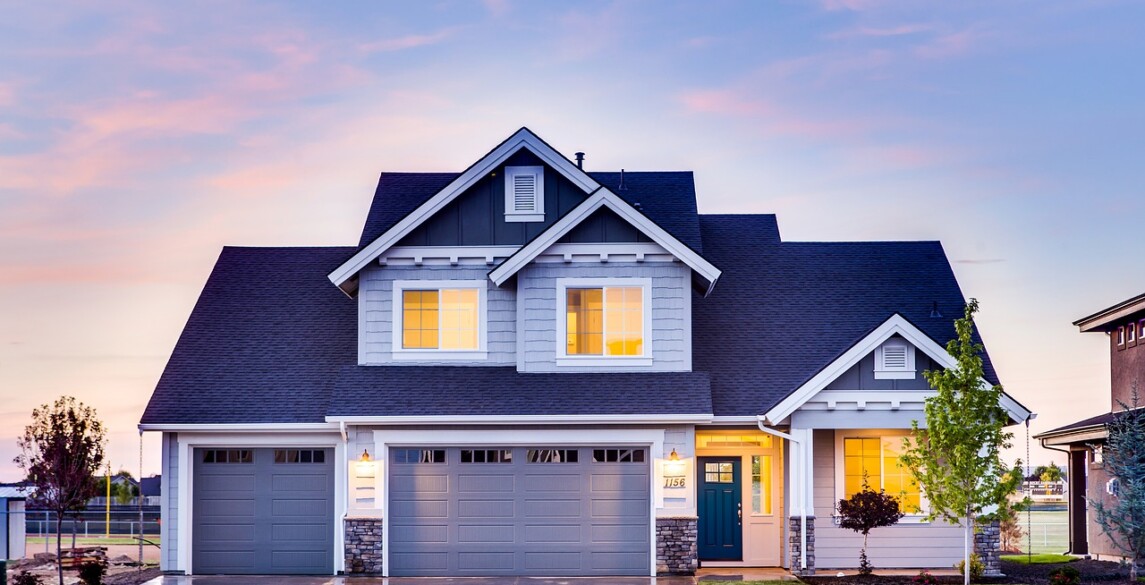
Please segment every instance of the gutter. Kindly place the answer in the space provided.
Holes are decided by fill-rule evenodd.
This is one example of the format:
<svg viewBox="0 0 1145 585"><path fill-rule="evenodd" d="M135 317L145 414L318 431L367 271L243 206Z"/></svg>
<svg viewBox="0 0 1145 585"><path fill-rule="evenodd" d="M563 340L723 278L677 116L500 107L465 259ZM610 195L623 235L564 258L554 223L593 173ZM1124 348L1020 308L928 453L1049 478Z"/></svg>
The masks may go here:
<svg viewBox="0 0 1145 585"><path fill-rule="evenodd" d="M801 446L798 462L799 471L795 474L799 481L799 487L797 491L800 505L800 545L800 569L805 572L807 568L807 519L805 475L805 455L802 441L789 434L778 431L765 426L764 419L760 416L757 420L757 426L761 432L779 437Z"/></svg>

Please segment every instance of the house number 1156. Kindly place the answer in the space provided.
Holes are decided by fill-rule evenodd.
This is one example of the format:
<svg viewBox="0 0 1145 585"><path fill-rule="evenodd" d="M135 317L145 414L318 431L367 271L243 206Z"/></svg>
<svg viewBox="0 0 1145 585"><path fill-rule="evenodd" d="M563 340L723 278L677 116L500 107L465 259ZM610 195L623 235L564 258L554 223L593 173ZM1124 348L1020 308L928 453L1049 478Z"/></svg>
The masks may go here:
<svg viewBox="0 0 1145 585"><path fill-rule="evenodd" d="M670 476L664 478L664 488L686 488L685 476Z"/></svg>

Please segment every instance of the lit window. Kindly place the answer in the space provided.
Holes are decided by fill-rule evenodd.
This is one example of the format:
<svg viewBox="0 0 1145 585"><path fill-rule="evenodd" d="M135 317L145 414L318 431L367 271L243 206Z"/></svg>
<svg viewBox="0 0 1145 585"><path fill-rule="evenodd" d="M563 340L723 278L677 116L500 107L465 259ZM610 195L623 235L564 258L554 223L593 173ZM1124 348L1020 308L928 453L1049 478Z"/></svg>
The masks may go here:
<svg viewBox="0 0 1145 585"><path fill-rule="evenodd" d="M471 286L465 283L461 286L446 284L439 286L435 283L410 282L395 282L395 330L394 343L396 350L432 350L438 352L471 352L481 350L483 345L481 332L483 285Z"/></svg>
<svg viewBox="0 0 1145 585"><path fill-rule="evenodd" d="M618 286L593 288L566 288L566 355L617 356L642 356L644 351L644 323L643 288L639 286Z"/></svg>
<svg viewBox="0 0 1145 585"><path fill-rule="evenodd" d="M841 498L845 499L862 490L864 475L871 489L876 490L882 489L888 494L899 499L901 509L907 513L918 513L922 511L921 490L917 482L899 460L902 450L902 437L864 437L860 438L844 438L843 443L844 466L843 464L844 492Z"/></svg>
<svg viewBox="0 0 1145 585"><path fill-rule="evenodd" d="M771 473L772 461L771 456L752 455L752 514L770 515L772 511L771 495L772 491Z"/></svg>

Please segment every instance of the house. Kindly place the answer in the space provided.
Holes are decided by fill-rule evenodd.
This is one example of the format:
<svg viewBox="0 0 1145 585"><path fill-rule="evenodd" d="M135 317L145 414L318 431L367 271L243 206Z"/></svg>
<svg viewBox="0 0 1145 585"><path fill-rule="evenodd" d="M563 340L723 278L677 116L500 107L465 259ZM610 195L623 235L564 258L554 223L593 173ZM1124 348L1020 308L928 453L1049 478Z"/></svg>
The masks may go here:
<svg viewBox="0 0 1145 585"><path fill-rule="evenodd" d="M22 559L26 555L25 509L28 492L24 487L12 485L0 485L0 561Z"/></svg>
<svg viewBox="0 0 1145 585"><path fill-rule="evenodd" d="M1069 554L1120 558L1123 554L1107 537L1086 503L1096 498L1109 503L1114 496L1115 487L1113 479L1102 468L1101 447L1107 437L1106 426L1124 406L1135 407L1133 395L1135 388L1145 402L1145 293L1106 308L1072 323L1083 333L1102 333L1108 337L1110 356L1110 412L1078 421L1037 435L1043 447L1066 452L1068 457Z"/></svg>
<svg viewBox="0 0 1145 585"><path fill-rule="evenodd" d="M691 572L704 566L784 566L799 572L856 566L860 536L835 525L833 503L859 489L863 476L925 511L926 499L897 462L901 441L931 393L920 372L954 364L944 347L965 302L939 242L797 243L781 241L775 215L700 215L691 172L588 172L523 127L461 173L382 173L358 246L325 248L224 248L142 417L140 430L162 432L163 570L188 573L374 573L388 575L648 575ZM914 515L871 536L870 558L884 567L947 567L962 557L962 530ZM1015 423L1031 413L1007 395L1003 405ZM986 379L997 382L987 355Z"/></svg>

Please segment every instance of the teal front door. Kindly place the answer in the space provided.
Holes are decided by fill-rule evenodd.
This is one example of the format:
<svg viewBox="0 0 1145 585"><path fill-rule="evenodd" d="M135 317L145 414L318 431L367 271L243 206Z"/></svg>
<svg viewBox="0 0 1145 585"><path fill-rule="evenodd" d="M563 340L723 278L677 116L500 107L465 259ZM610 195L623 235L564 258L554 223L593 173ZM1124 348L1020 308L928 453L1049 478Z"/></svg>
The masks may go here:
<svg viewBox="0 0 1145 585"><path fill-rule="evenodd" d="M742 560L742 511L740 457L698 457L698 464L698 556L701 561Z"/></svg>

